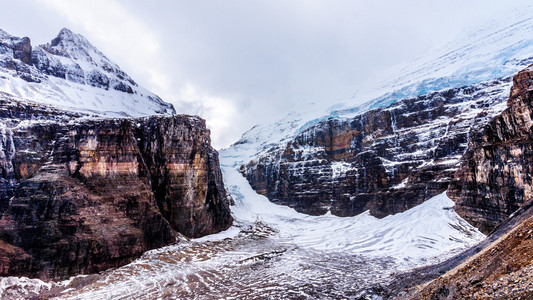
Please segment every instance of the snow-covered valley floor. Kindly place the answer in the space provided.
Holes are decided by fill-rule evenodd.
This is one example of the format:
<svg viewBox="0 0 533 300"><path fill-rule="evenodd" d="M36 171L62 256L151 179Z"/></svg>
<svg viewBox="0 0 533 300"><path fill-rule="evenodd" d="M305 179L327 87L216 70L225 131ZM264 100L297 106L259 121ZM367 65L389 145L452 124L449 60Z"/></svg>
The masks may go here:
<svg viewBox="0 0 533 300"><path fill-rule="evenodd" d="M370 286L388 282L392 274L440 261L482 240L485 236L460 218L452 209L453 202L442 194L408 211L378 220L366 213L353 217L343 218L330 215L312 216L301 214L287 207L275 205L253 191L247 182L235 168L238 162L222 150L221 161L226 185L235 201L232 211L235 219L234 226L225 232L194 240L183 240L175 245L147 252L139 259L123 267L95 275L78 276L66 281L55 283L13 277L0 279L0 296L29 296L50 291L61 299L172 299L312 298L354 298Z"/></svg>

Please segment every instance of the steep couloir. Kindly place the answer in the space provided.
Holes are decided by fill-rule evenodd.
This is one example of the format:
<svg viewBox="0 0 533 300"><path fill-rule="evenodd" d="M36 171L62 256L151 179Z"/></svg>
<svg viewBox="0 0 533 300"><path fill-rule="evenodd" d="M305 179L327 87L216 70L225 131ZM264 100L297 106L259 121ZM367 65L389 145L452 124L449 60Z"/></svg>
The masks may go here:
<svg viewBox="0 0 533 300"><path fill-rule="evenodd" d="M205 128L205 121L197 117L178 115L164 115L132 119L74 119L76 114L56 110L46 106L20 103L10 99L0 101L0 116L3 122L0 128L0 276L19 275L44 278L64 278L71 275L95 272L108 268L122 265L138 257L147 250L173 243L178 233L192 238L221 231L231 226L232 220L220 171L217 152L210 146L209 130Z"/></svg>

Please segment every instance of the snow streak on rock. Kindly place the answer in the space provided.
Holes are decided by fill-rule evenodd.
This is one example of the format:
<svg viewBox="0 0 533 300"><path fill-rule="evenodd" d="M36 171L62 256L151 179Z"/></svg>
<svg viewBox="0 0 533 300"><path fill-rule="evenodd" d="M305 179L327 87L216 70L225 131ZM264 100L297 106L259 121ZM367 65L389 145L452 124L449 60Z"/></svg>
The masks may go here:
<svg viewBox="0 0 533 300"><path fill-rule="evenodd" d="M476 136L476 132L504 109L510 86L509 78L501 80L493 80L467 87L443 91L401 100L386 108L372 110L351 118L333 118L316 123L282 145L274 146L266 152L254 157L240 169L257 192L268 197L271 202L290 206L301 212L320 216L328 211L337 216L353 216L368 210L373 216L382 217L407 210L445 191L457 168L460 158L467 148L471 132ZM247 145L238 143L227 151L237 154Z"/></svg>

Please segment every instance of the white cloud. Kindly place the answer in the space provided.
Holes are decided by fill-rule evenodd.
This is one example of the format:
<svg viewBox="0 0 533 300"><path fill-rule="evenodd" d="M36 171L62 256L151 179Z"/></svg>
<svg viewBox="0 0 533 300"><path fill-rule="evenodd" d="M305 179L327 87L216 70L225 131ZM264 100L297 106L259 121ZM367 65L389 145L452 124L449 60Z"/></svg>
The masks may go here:
<svg viewBox="0 0 533 300"><path fill-rule="evenodd" d="M230 136L231 132L228 130L232 125L232 121L239 117L237 108L232 100L204 94L191 84L187 84L179 91L178 101L174 103L175 106L178 113L181 111L195 112L205 118L208 127L211 131L212 135L212 145L216 148L221 148L236 140L239 136Z"/></svg>

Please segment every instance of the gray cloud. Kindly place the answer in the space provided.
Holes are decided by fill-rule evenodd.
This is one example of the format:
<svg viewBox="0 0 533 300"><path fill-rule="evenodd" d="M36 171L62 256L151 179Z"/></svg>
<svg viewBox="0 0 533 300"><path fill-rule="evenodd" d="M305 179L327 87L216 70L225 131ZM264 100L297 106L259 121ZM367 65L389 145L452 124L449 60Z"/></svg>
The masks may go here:
<svg viewBox="0 0 533 300"><path fill-rule="evenodd" d="M246 130L255 124L276 118L296 103L312 101L331 103L354 94L357 83L397 63L410 60L464 32L471 26L498 13L501 9L522 4L527 1L400 1L277 1L162 1L43 1L39 2L31 1L12 1L3 4L4 8L0 14L4 29L12 34L29 36L40 43L50 40L64 26L84 35L141 84L174 104L180 113L198 114L206 119L212 129L214 146L223 147L234 141Z"/></svg>

